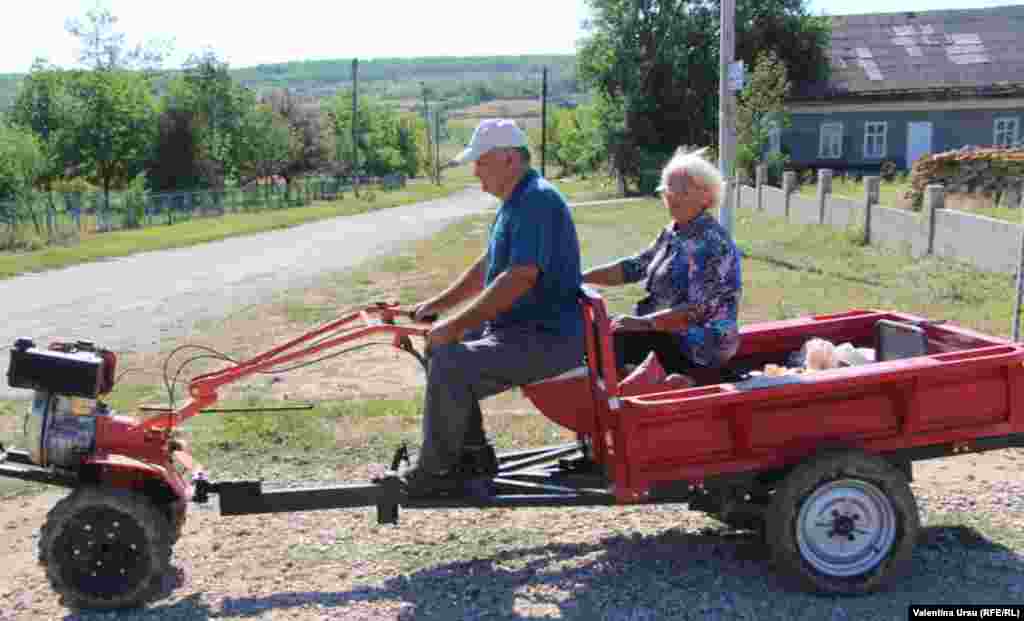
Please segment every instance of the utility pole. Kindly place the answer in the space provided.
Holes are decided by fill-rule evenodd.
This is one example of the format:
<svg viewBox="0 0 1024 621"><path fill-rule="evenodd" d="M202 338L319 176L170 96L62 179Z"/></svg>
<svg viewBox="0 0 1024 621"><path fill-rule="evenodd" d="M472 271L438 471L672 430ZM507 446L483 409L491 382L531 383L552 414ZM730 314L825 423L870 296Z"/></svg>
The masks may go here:
<svg viewBox="0 0 1024 621"><path fill-rule="evenodd" d="M352 131L353 153L352 165L353 175L353 193L358 199L359 195L358 140L358 59L353 59L352 64L353 90L352 108L353 112L352 117Z"/></svg>
<svg viewBox="0 0 1024 621"><path fill-rule="evenodd" d="M1022 309L1022 302L1024 302L1024 225L1021 229L1019 252L1019 259L1016 280L1016 295L1013 313L1013 340L1016 342L1022 342L1020 328Z"/></svg>
<svg viewBox="0 0 1024 621"><path fill-rule="evenodd" d="M434 177L434 169L436 165L436 158L434 149L432 145L432 141L431 136L433 132L433 124L430 117L429 110L429 104L427 96L427 86L421 81L421 85L424 108L424 115L426 126L427 152L431 155L433 162L428 173L432 177Z"/></svg>
<svg viewBox="0 0 1024 621"><path fill-rule="evenodd" d="M719 167L726 180L726 190L723 195L720 209L719 220L728 233L733 234L734 225L732 199L733 165L735 150L735 96L729 80L730 68L734 61L735 49L735 0L721 0L720 27L720 82L719 105Z"/></svg>
<svg viewBox="0 0 1024 621"><path fill-rule="evenodd" d="M547 88L548 68L544 66L542 76L542 87L541 104L542 108L541 113L542 118L541 145L541 176L546 178L546 143L547 125L546 121L547 117Z"/></svg>
<svg viewBox="0 0 1024 621"><path fill-rule="evenodd" d="M435 109L434 130L434 153L435 175L435 183L440 186L441 180L441 174L442 166L440 160L440 139L441 113L441 107L439 106Z"/></svg>

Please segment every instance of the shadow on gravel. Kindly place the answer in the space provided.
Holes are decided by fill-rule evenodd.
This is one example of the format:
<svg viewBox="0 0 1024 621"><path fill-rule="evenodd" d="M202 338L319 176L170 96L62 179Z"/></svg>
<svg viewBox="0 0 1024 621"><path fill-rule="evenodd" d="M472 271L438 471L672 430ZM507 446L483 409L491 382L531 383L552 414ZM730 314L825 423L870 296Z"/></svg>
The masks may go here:
<svg viewBox="0 0 1024 621"><path fill-rule="evenodd" d="M593 544L551 545L509 550L487 557L426 568L373 585L339 592L282 592L262 597L227 597L213 610L195 594L171 604L153 606L119 618L197 620L213 618L268 618L300 607L322 619L369 619L388 618L447 621L458 619L533 619L541 617L611 621L647 621L690 618L701 619L905 619L910 604L1016 603L1024 601L1024 556L968 527L926 527L921 534L911 574L883 593L858 597L821 596L791 591L771 568L766 547L753 534L707 529L693 533L674 529L655 536L614 536ZM65 621L108 617L68 616ZM372 610L378 604L389 612Z"/></svg>

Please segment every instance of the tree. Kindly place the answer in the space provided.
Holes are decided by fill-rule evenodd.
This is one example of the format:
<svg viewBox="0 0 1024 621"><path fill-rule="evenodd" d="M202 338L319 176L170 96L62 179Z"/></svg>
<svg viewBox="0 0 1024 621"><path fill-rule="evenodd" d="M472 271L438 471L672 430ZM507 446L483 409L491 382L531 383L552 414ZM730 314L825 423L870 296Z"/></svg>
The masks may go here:
<svg viewBox="0 0 1024 621"><path fill-rule="evenodd" d="M756 164L769 156L771 166L777 167L783 163L783 156L779 154L765 154L772 129L780 130L790 125L790 117L785 111L785 102L791 89L787 69L773 51L761 53L749 80L737 99L737 169L744 169L750 177L754 177Z"/></svg>
<svg viewBox="0 0 1024 621"><path fill-rule="evenodd" d="M134 69L146 71L157 71L169 55L173 46L171 41L151 41L144 44L138 44L130 50L127 46L125 35L115 29L118 19L109 9L98 4L87 11L84 18L72 18L65 21L65 30L80 40L78 59L81 64L92 69L106 71L121 69Z"/></svg>
<svg viewBox="0 0 1024 621"><path fill-rule="evenodd" d="M657 167L681 144L714 144L717 133L719 66L718 38L720 10L718 3L704 0L587 0L593 17L586 26L588 32L578 53L580 76L606 100L606 110L621 109L617 117L602 116L612 162L622 176L650 190L657 177ZM825 75L828 65L825 53L828 41L827 20L810 16L802 0L738 0L736 14L737 58L752 66L756 51L771 50L784 62L793 81L817 79Z"/></svg>
<svg viewBox="0 0 1024 621"><path fill-rule="evenodd" d="M358 105L358 119L357 126L359 167L362 172L378 176L399 172L413 177L423 165L423 143L426 139L426 125L414 117L403 118L397 111L366 98L360 98ZM353 174L352 160L353 152L351 91L342 91L325 104L326 113L333 135L332 141L333 150L330 154L331 164L337 174Z"/></svg>
<svg viewBox="0 0 1024 621"><path fill-rule="evenodd" d="M294 147L293 136L287 121L274 112L268 105L258 104L244 117L241 128L237 159L242 179L269 178L279 174L288 163L292 155Z"/></svg>
<svg viewBox="0 0 1024 621"><path fill-rule="evenodd" d="M584 175L596 171L602 162L606 160L605 141L599 124L595 105L587 105L571 109L564 109L557 111L555 117L558 130L554 135L556 140L553 145L554 161L563 167L563 175Z"/></svg>
<svg viewBox="0 0 1024 621"><path fill-rule="evenodd" d="M201 164L202 150L197 116L192 111L178 105L173 105L160 113L157 123L157 132L152 161L149 167L148 175L149 185L152 190L159 192L182 190L190 190L205 185L203 168Z"/></svg>
<svg viewBox="0 0 1024 621"><path fill-rule="evenodd" d="M289 186L294 178L323 168L328 159L329 154L323 140L322 121L317 104L304 104L287 89L276 89L262 101L288 123L295 142L292 159L285 165L281 172Z"/></svg>
<svg viewBox="0 0 1024 621"><path fill-rule="evenodd" d="M30 72L22 81L14 103L8 115L12 124L32 132L38 139L46 163L37 180L38 186L49 193L54 182L64 176L66 170L77 161L69 140L71 123L70 112L72 106L71 95L68 88L67 74L58 67L50 65L45 60L37 59L33 65Z"/></svg>
<svg viewBox="0 0 1024 621"><path fill-rule="evenodd" d="M33 209L24 207L31 202L29 198L33 186L46 167L46 159L41 145L36 137L31 131L0 122L0 220L5 221L12 225L26 212L33 218L37 231L41 230L40 224Z"/></svg>
<svg viewBox="0 0 1024 621"><path fill-rule="evenodd" d="M145 167L155 142L157 112L151 95L149 81L139 74L126 71L74 71L69 80L69 89L73 97L70 118L69 139L80 158L81 167L88 177L104 190L104 205L109 209L109 193L111 189L122 188Z"/></svg>
<svg viewBox="0 0 1024 621"><path fill-rule="evenodd" d="M223 187L225 177L238 177L239 165L234 156L239 152L236 147L241 138L241 129L244 118L255 106L255 97L251 92L234 81L229 72L229 65L218 58L214 52L207 50L202 53L190 55L184 66L182 74L170 84L164 98L164 108L190 112L193 117L191 124L195 133L195 166L201 173L196 181L206 187Z"/></svg>

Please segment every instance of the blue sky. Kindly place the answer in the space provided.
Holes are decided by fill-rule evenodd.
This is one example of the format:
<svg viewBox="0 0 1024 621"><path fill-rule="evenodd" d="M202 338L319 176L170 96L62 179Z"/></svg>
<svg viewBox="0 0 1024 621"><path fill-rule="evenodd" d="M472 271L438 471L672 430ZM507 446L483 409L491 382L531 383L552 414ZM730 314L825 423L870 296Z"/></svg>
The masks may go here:
<svg viewBox="0 0 1024 621"><path fill-rule="evenodd" d="M303 59L397 56L434 56L556 53L573 53L586 11L584 0L439 0L431 3L418 0L298 0L271 3L243 2L236 0L178 0L156 3L149 0L104 0L120 21L118 25L130 43L156 38L173 38L175 53L168 65L178 67L188 54L209 47L236 67ZM83 15L95 0L13 0L3 9L4 21L0 42L0 73L26 72L38 55L64 67L74 66L75 41L64 29L65 18ZM843 14L893 11L894 2L880 0L811 0L809 7L816 14ZM961 9L1013 4L988 0L900 0L898 10Z"/></svg>

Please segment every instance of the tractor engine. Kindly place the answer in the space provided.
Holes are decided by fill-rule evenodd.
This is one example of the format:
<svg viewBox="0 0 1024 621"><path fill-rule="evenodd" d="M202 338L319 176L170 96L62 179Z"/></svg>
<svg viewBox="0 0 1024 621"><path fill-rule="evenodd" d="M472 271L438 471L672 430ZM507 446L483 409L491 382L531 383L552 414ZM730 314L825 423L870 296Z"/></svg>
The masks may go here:
<svg viewBox="0 0 1024 621"><path fill-rule="evenodd" d="M35 464L42 467L55 466L67 468L76 468L95 448L97 417L108 416L113 413L97 398L113 389L116 358L114 354L89 342L53 343L46 349L37 348L32 340L22 338L17 340L10 352L8 375L8 386L35 390L33 402L24 419L26 450Z"/></svg>

